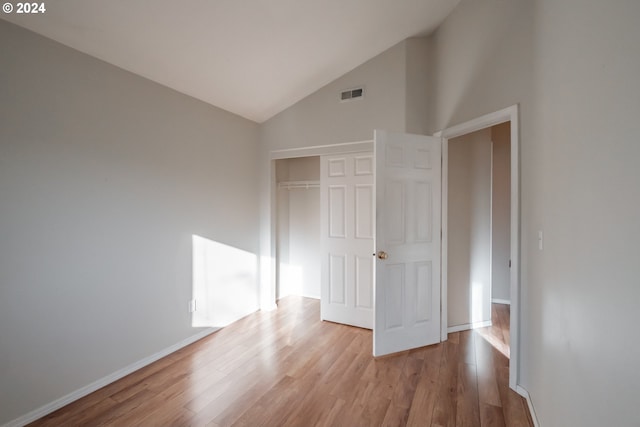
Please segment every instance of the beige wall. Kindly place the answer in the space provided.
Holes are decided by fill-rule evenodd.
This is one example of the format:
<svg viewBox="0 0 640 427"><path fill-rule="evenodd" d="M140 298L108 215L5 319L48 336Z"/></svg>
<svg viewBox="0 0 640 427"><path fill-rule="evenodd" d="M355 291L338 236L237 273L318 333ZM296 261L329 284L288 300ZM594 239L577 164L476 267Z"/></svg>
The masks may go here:
<svg viewBox="0 0 640 427"><path fill-rule="evenodd" d="M535 102L532 117L536 155L530 163L536 186L532 189L531 204L540 206L529 225L545 232L545 251L532 250L529 288L531 305L530 375L527 380L536 396L544 425L633 425L638 423L638 397L640 346L635 326L640 298L638 271L640 228L640 178L637 161L640 157L638 113L640 109L640 57L638 53L640 2L618 0L604 3L595 0L558 2L545 0L536 3L534 53L537 62L534 83ZM611 350L606 344L621 343L621 352Z"/></svg>
<svg viewBox="0 0 640 427"><path fill-rule="evenodd" d="M192 234L197 235L256 254L258 246L257 157L258 125L168 89L0 20L0 425L196 334L203 329L192 327L188 304L192 294ZM252 307L257 308L256 286L254 282Z"/></svg>
<svg viewBox="0 0 640 427"><path fill-rule="evenodd" d="M404 131L408 133L427 135L434 133L431 128L433 116L432 107L434 106L433 99L434 89L432 85L433 81L433 66L431 60L433 45L432 39L427 37L422 37L418 38L410 38L405 41L406 47L406 85L405 90L406 94L405 121L406 123Z"/></svg>
<svg viewBox="0 0 640 427"><path fill-rule="evenodd" d="M396 45L327 85L261 125L261 146L266 150L306 147L369 140L373 139L373 129L424 134L431 133L429 127L430 108L433 89L427 76L432 70L430 59L432 42L430 38L423 37L408 39ZM340 91L361 86L365 87L365 97L349 102L340 102Z"/></svg>
<svg viewBox="0 0 640 427"><path fill-rule="evenodd" d="M491 321L491 129L489 128L449 140L448 147L448 244L447 264L448 327L466 326Z"/></svg>
<svg viewBox="0 0 640 427"><path fill-rule="evenodd" d="M492 151L492 209L491 264L492 300L510 301L510 270L509 266L510 254L510 200L511 183L510 176L511 161L510 138L510 122L491 127Z"/></svg>
<svg viewBox="0 0 640 427"><path fill-rule="evenodd" d="M631 1L525 0L463 0L434 36L436 99L435 127L439 129L520 103L522 259L521 385L528 390L542 426L569 426L634 425L637 421L637 386L640 382L640 342L634 338L640 290L637 265L640 254L636 241L640 240L640 177L638 170L640 122L636 119L640 106L640 86L635 83L640 72L637 42L640 38L640 3ZM544 251L538 250L537 231L544 231Z"/></svg>
<svg viewBox="0 0 640 427"><path fill-rule="evenodd" d="M523 115L529 114L533 68L533 23L532 19L534 0L480 0L474 1L462 0L433 36L434 98L435 104L433 130L438 130L520 103ZM529 124L523 122L523 132L529 132Z"/></svg>
<svg viewBox="0 0 640 427"><path fill-rule="evenodd" d="M284 111L262 124L261 129L261 147L266 150L305 147L368 140L372 139L374 128L403 131L405 127L406 42L402 42L341 77ZM366 88L364 98L348 102L340 102L341 91L362 85Z"/></svg>

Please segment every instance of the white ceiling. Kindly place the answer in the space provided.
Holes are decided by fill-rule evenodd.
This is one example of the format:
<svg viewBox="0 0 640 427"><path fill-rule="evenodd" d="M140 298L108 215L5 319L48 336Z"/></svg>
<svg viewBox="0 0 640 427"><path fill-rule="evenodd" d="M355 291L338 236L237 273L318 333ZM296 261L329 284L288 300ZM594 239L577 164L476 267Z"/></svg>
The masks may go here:
<svg viewBox="0 0 640 427"><path fill-rule="evenodd" d="M47 11L40 15L1 14L3 18L93 56L216 106L258 122L266 120L335 79L406 38L431 33L454 8L459 0L110 0L56 0L45 2Z"/></svg>

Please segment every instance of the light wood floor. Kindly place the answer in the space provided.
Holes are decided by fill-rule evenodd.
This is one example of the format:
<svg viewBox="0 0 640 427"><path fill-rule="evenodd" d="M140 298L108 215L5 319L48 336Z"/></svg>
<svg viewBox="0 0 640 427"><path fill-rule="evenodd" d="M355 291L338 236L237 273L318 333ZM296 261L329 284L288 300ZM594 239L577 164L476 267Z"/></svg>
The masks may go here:
<svg viewBox="0 0 640 427"><path fill-rule="evenodd" d="M255 313L201 340L67 406L32 424L36 426L112 425L117 426L315 426L531 426L524 399L508 388L508 359L501 351L508 350L508 306L494 305L493 327L451 334L447 342L378 359L372 358L372 331L319 321L319 301L289 296L280 302L278 311Z"/></svg>

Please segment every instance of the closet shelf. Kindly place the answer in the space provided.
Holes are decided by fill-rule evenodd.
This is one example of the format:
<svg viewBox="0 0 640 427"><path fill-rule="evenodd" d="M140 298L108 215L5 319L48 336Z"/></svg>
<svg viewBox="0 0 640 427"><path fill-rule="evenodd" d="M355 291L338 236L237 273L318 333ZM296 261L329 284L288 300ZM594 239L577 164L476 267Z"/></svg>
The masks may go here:
<svg viewBox="0 0 640 427"><path fill-rule="evenodd" d="M290 190L295 189L303 189L320 188L320 181L283 181L278 184L278 188Z"/></svg>

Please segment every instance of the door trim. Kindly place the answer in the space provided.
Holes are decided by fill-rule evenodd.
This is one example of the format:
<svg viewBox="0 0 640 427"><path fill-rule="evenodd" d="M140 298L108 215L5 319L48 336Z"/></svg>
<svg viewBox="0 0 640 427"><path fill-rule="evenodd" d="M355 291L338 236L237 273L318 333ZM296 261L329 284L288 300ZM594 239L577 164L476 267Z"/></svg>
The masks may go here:
<svg viewBox="0 0 640 427"><path fill-rule="evenodd" d="M519 137L519 105L516 104L506 108L445 129L438 132L433 135L443 139L442 150L442 235L441 294L441 340L447 340L447 269L448 227L447 221L448 205L448 139L468 134L479 130L510 121L511 167L511 196L510 229L511 233L510 250L511 261L510 282L511 301L510 314L510 346L509 385L512 390L517 391L519 376L520 357L519 353L520 345L520 220L520 203L519 192L520 188L519 155L520 142Z"/></svg>
<svg viewBox="0 0 640 427"><path fill-rule="evenodd" d="M374 146L373 140L367 140L356 142L344 143L329 145L315 146L299 148L276 150L270 152L270 159L274 160L292 158L307 157L336 154L350 153L366 151L372 151Z"/></svg>

